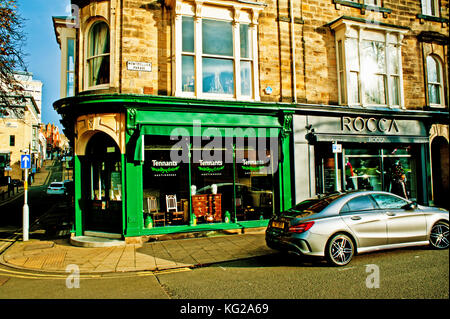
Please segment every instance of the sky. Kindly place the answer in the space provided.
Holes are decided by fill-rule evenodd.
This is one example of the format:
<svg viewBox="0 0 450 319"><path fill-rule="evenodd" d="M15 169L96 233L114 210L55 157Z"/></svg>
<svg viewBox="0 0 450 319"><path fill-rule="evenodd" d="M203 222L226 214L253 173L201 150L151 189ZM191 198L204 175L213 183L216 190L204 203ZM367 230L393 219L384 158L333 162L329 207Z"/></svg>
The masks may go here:
<svg viewBox="0 0 450 319"><path fill-rule="evenodd" d="M33 79L39 80L43 83L42 102L42 123L52 123L58 126L61 132L63 127L60 122L61 117L53 108L53 103L60 98L60 49L56 39L52 20L52 16L59 16L70 15L70 0L18 0L18 10L20 14L25 20L25 24L23 30L26 37L25 58L29 72L33 73Z"/></svg>

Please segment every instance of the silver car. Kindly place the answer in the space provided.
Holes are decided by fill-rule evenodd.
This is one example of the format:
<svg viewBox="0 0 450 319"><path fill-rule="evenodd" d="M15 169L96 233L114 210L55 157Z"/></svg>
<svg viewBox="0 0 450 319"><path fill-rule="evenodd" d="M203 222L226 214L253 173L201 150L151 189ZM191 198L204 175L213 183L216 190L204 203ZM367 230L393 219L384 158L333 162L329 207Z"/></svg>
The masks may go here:
<svg viewBox="0 0 450 319"><path fill-rule="evenodd" d="M49 195L64 195L66 191L65 187L63 182L52 182L48 187L46 192L48 196Z"/></svg>
<svg viewBox="0 0 450 319"><path fill-rule="evenodd" d="M272 218L269 223L266 232L266 242L269 247L277 250L290 252L301 255L324 257L334 266L342 266L347 265L355 254L385 249L411 246L430 245L437 249L445 249L449 247L449 212L441 208L422 206L391 193L376 191L352 191L354 192L336 193L305 200L294 207Z"/></svg>

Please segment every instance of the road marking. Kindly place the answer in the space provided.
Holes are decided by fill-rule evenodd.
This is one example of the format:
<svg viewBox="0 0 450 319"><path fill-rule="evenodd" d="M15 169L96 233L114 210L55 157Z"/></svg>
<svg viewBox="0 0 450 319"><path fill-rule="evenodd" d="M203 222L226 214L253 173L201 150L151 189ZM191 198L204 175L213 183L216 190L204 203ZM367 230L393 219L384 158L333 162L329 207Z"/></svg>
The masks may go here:
<svg viewBox="0 0 450 319"><path fill-rule="evenodd" d="M339 269L338 271L344 271L352 269L353 269L357 268L353 266L351 267L347 267Z"/></svg>
<svg viewBox="0 0 450 319"><path fill-rule="evenodd" d="M80 274L80 279L104 279L127 278L135 277L137 276L142 277L169 274L182 272L191 271L192 269L186 267L182 268L172 269L157 271L147 271L124 273L115 273L93 274ZM24 271L16 270L5 269L1 268L0 271L4 276L16 278L31 279L39 279L50 280L63 279L67 278L68 274L64 273L58 274L51 274L33 273Z"/></svg>
<svg viewBox="0 0 450 319"><path fill-rule="evenodd" d="M153 272L154 275L161 275L175 273L181 272L192 271L192 269L187 267L182 267L184 268L179 268L171 269L156 271Z"/></svg>

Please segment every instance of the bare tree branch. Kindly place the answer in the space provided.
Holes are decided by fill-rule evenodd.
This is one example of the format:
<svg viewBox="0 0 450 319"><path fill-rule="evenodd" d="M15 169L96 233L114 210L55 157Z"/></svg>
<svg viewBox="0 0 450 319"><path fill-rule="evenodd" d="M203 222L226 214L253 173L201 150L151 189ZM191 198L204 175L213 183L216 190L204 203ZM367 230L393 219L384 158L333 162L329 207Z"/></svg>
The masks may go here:
<svg viewBox="0 0 450 319"><path fill-rule="evenodd" d="M17 0L0 0L0 106L8 107L23 100L24 93L24 89L20 83L14 76L14 71L22 70L26 72L27 68L24 59L25 54L23 50L26 40L22 27L25 21L18 12Z"/></svg>

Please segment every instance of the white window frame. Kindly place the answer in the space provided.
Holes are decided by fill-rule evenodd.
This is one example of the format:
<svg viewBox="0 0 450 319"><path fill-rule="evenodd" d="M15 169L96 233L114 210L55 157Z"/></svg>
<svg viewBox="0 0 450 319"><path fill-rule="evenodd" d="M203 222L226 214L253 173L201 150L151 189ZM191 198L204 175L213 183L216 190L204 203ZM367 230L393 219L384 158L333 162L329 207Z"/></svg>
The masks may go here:
<svg viewBox="0 0 450 319"><path fill-rule="evenodd" d="M234 1L194 1L174 0L173 43L174 60L173 61L173 79L174 95L179 97L202 98L207 98L229 100L260 100L258 77L258 44L257 32L259 12L263 9L263 5L256 3L249 3ZM227 94L209 93L203 92L203 80L202 59L205 57L217 57L212 55L203 54L202 49L202 23L203 19L229 22L232 24L233 44L233 56L216 56L222 59L233 60L234 84L234 94ZM183 16L192 17L194 20L194 53L182 52L182 20ZM182 56L194 56L194 92L184 92L182 86ZM251 70L251 83L252 89L250 96L245 96L241 95L241 88L240 67L241 61L251 61L252 65ZM240 51L240 24L249 24L249 40L251 44L251 52L249 58L241 58Z"/></svg>
<svg viewBox="0 0 450 319"><path fill-rule="evenodd" d="M404 96L402 66L401 49L403 37L407 30L390 27L380 24L367 24L362 22L344 19L342 18L329 25L335 32L335 42L338 79L339 104L343 105L369 107L379 107L404 108ZM384 46L384 70L376 75L382 75L384 79L384 94L386 103L375 104L369 103L365 97L365 83L362 79L368 74L361 54L363 41L368 41L382 43ZM357 67L352 67L347 57L350 53L348 48L350 40L356 41L358 50L357 55ZM397 50L397 61L398 73L393 73L389 67L392 57L387 51L391 47ZM355 102L349 100L352 94L350 82L352 74L356 74L358 95ZM391 90L396 77L398 80L398 103L394 103L394 95ZM342 52L338 52L340 47L342 47Z"/></svg>
<svg viewBox="0 0 450 319"><path fill-rule="evenodd" d="M84 86L85 90L108 89L110 86L112 75L112 69L111 64L113 55L111 51L112 49L112 43L111 30L110 26L108 22L102 19L97 19L88 24L86 29L85 38L85 45L84 52L85 56L84 63ZM90 34L93 27L98 23L105 23L108 28L109 36L109 43L110 47L109 49L109 53L102 54L91 56L89 56L89 50ZM101 57L106 57L104 56L109 56L109 79L108 83L101 84L97 85L92 85L94 86L89 85L91 77L89 70L89 61L93 59Z"/></svg>
<svg viewBox="0 0 450 319"><path fill-rule="evenodd" d="M421 0L422 14L427 16L440 17L439 2L439 0Z"/></svg>
<svg viewBox="0 0 450 319"><path fill-rule="evenodd" d="M71 37L66 39L65 46L66 44L65 57L66 58L65 63L66 68L65 71L65 96L74 96L75 94L75 70L76 50L76 39ZM73 41L73 57L74 61L73 70L70 70L69 65L70 61L69 60L69 41ZM73 75L73 92L68 92L68 87L70 75Z"/></svg>
<svg viewBox="0 0 450 319"><path fill-rule="evenodd" d="M442 61L440 57L434 54L431 54L427 56L426 61L426 75L427 81L426 85L428 104L431 107L439 108L443 108L445 107L444 86L444 76L443 72L444 72ZM439 73L438 82L432 82L429 80L428 65L428 58L430 58L434 60L437 66L437 68ZM429 95L429 85L438 86L439 88L440 102L439 104L433 103L431 103Z"/></svg>
<svg viewBox="0 0 450 319"><path fill-rule="evenodd" d="M69 73L72 73L68 71L68 44L69 40L74 40L74 63L76 61L78 53L77 50L76 31L75 24L70 20L64 19L62 20L55 20L55 26L57 30L58 34L58 38L61 50L60 71L60 94L61 98L65 97L70 96L67 91L67 87L68 77ZM74 75L74 93L75 95L76 82L76 78ZM76 69L72 72L75 76Z"/></svg>

